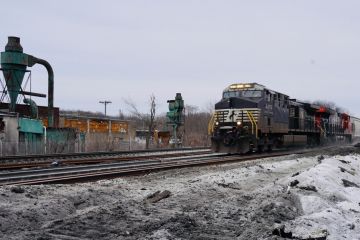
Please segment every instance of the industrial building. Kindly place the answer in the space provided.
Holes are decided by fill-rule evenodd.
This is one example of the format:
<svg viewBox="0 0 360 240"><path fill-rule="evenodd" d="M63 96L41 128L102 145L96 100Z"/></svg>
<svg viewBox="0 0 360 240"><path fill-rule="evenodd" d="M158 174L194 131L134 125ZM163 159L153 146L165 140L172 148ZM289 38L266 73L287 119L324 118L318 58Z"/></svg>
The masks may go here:
<svg viewBox="0 0 360 240"><path fill-rule="evenodd" d="M59 127L64 128L76 129L76 131L80 136L82 140L81 151L111 151L128 150L130 147L129 143L131 138L131 133L128 121L120 120L116 118L111 117L107 117L81 116L78 115L60 114Z"/></svg>
<svg viewBox="0 0 360 240"><path fill-rule="evenodd" d="M9 37L5 50L1 55L0 61L4 79L0 77L0 81L3 87L2 93L0 99L0 155L35 154L80 152L89 151L107 151L127 149L124 143L129 137L129 126L128 122L106 117L102 118L65 115L60 116L59 112L59 108L54 107L54 73L50 64L45 60L24 53L18 37ZM23 84L25 74L31 75L27 67L31 67L36 64L40 64L44 66L48 73L48 91L47 95L42 93L35 93L26 89L26 84L29 78ZM33 99L38 97L47 98L48 102L48 106L38 106ZM21 99L24 104L18 103Z"/></svg>

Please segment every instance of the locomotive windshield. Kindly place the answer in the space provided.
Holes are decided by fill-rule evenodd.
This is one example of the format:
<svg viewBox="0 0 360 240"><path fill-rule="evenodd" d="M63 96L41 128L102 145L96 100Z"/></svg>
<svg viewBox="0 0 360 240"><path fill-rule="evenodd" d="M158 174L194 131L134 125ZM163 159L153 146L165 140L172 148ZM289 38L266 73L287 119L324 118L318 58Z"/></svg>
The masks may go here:
<svg viewBox="0 0 360 240"><path fill-rule="evenodd" d="M239 91L226 91L223 93L223 97L224 99L232 97L236 97L253 98L258 98L262 97L262 91L258 90L243 90Z"/></svg>

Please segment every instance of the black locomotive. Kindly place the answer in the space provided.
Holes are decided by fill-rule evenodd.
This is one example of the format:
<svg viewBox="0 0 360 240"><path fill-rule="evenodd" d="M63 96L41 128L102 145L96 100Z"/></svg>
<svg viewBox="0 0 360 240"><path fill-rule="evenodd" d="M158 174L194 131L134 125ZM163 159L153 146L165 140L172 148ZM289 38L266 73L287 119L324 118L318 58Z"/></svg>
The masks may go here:
<svg viewBox="0 0 360 240"><path fill-rule="evenodd" d="M238 153L244 153L254 151L259 151L270 150L274 147L290 145L317 145L331 141L350 141L355 137L359 137L360 124L360 120L352 117L345 113L341 113L326 107L298 101L294 99L290 99L287 95L271 90L257 83L243 83L231 85L223 91L222 100L215 104L215 112L209 124L209 131L212 136L212 148L215 152Z"/></svg>

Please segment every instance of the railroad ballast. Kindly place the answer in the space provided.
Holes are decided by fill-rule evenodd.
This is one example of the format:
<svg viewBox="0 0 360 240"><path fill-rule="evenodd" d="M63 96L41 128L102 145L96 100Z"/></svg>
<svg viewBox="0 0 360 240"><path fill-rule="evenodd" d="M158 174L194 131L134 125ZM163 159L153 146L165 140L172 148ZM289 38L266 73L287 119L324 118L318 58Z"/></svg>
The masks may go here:
<svg viewBox="0 0 360 240"><path fill-rule="evenodd" d="M262 85L255 83L242 83L231 85L224 90L221 101L215 104L215 111L209 125L209 133L211 134L212 148L215 152L240 153L244 153L256 150L261 151L266 150L270 150L274 147L278 147L290 145L318 145L329 142L334 142L338 141L349 142L360 137L360 119L353 117L346 113L342 112L320 105L302 102L291 98L287 95L271 90Z"/></svg>

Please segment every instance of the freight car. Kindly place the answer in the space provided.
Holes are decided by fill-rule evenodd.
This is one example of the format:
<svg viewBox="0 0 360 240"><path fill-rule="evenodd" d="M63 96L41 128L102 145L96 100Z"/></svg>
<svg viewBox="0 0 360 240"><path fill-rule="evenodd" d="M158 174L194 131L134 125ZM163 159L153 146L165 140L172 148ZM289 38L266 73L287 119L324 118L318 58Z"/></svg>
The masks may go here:
<svg viewBox="0 0 360 240"><path fill-rule="evenodd" d="M360 141L360 119L358 118L353 117L351 118L352 126L352 140L358 142Z"/></svg>
<svg viewBox="0 0 360 240"><path fill-rule="evenodd" d="M354 118L345 113L334 110L323 106L298 101L284 94L269 89L262 85L255 83L241 83L231 85L224 90L221 101L215 104L215 112L209 124L209 133L211 134L212 148L214 152L239 153L243 153L256 151L272 150L273 147L278 147L292 145L308 145L313 146L322 144L328 142L340 141L347 142L351 141L353 137L359 137L360 125L360 119Z"/></svg>

